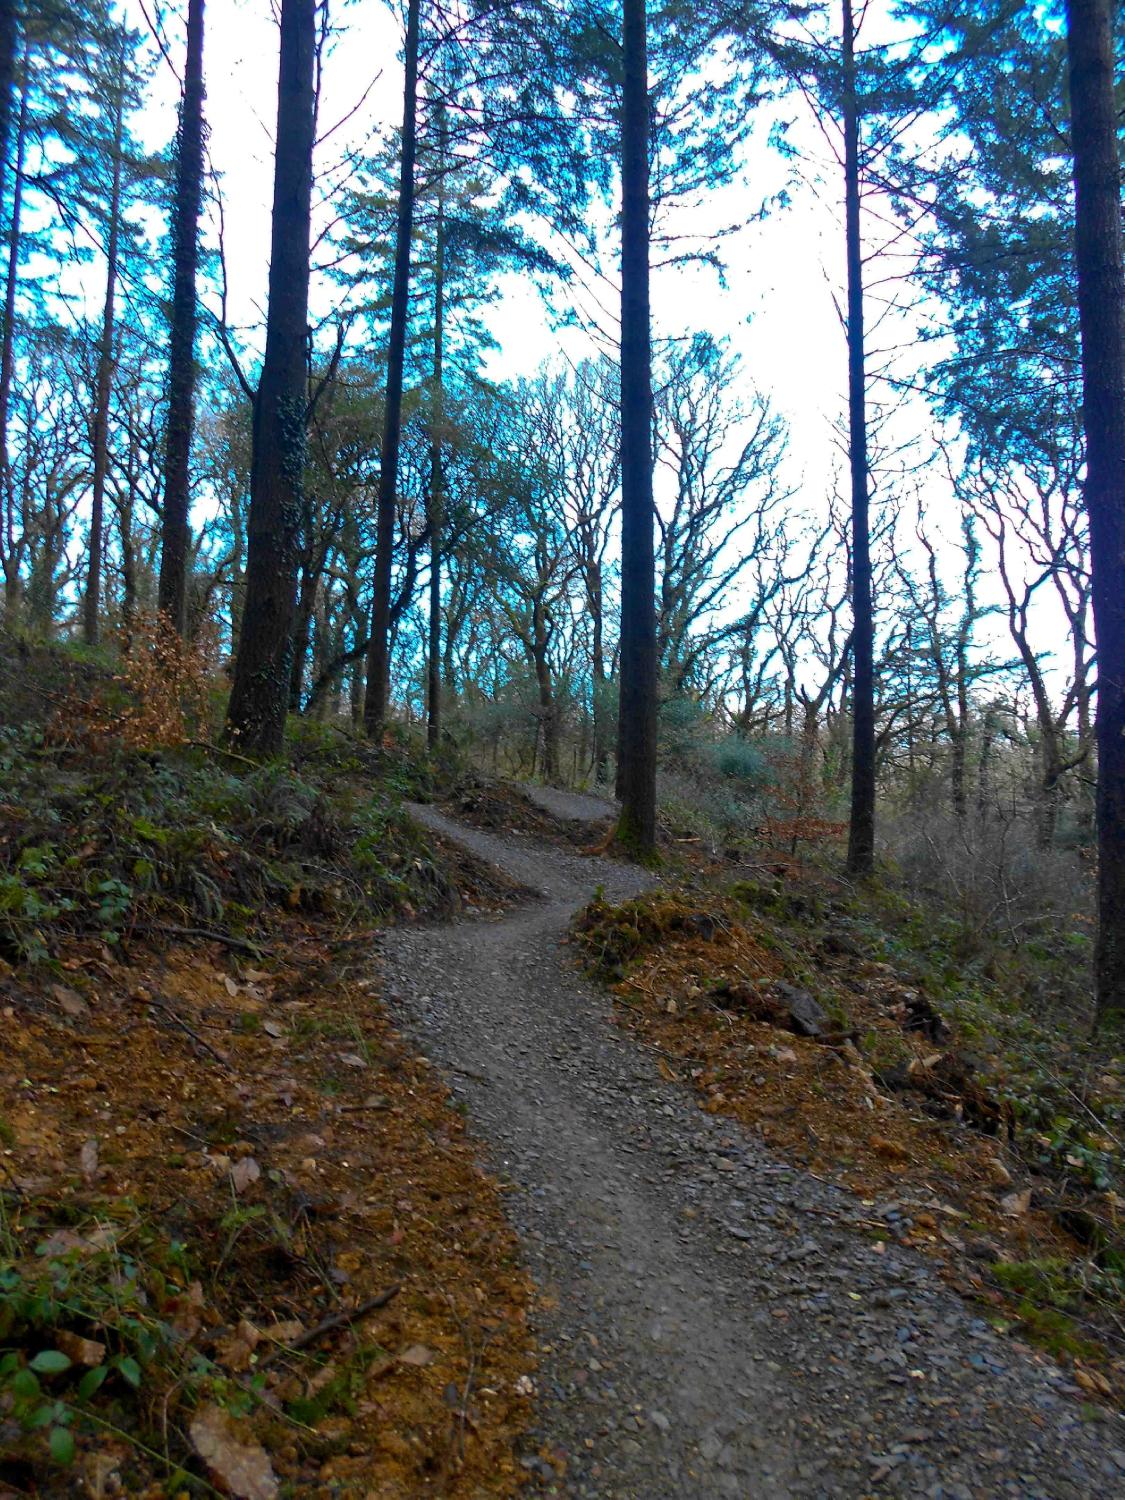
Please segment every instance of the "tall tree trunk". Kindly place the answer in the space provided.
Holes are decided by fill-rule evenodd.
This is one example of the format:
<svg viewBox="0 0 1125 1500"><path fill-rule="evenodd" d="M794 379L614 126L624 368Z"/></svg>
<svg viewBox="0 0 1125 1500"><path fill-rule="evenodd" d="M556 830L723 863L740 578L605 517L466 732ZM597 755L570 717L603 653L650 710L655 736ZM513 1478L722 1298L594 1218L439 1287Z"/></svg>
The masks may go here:
<svg viewBox="0 0 1125 1500"><path fill-rule="evenodd" d="M365 730L371 738L380 739L383 733L389 689L392 566L397 504L397 489L405 347L411 272L411 244L415 190L416 119L420 0L409 0L405 49L405 71L399 193L383 433L381 446L371 635L367 661L367 684L364 711Z"/></svg>
<svg viewBox="0 0 1125 1500"><path fill-rule="evenodd" d="M106 290L96 372L95 406L92 435L93 467L87 577L83 605L83 641L90 646L98 642L104 522L105 491L109 460L108 433L114 359L115 304L119 257L125 99L124 81L119 84L115 105L112 175L106 255Z"/></svg>
<svg viewBox="0 0 1125 1500"><path fill-rule="evenodd" d="M539 707L537 741L541 740L542 751L541 764L543 779L548 783L557 782L559 773L559 729L547 646L535 646L532 655L538 690Z"/></svg>
<svg viewBox="0 0 1125 1500"><path fill-rule="evenodd" d="M12 104L15 85L15 72L17 45L17 0L0 0L0 203L2 203L7 184L6 179L11 126Z"/></svg>
<svg viewBox="0 0 1125 1500"><path fill-rule="evenodd" d="M309 557L301 569L295 618L289 688L289 710L296 713L300 711L305 672L312 636L312 626L318 586L323 569L314 566L313 559Z"/></svg>
<svg viewBox="0 0 1125 1500"><path fill-rule="evenodd" d="M1090 521L1093 605L1098 647L1098 692L1096 718L1098 757L1097 818L1098 854L1098 935L1095 962L1097 1016L1100 1022L1125 1015L1125 587L1125 279L1121 216L1121 181L1114 88L1114 51L1109 0L1067 0L1069 73L1075 189L1075 244L1083 371L1083 414L1086 443L1085 501Z"/></svg>
<svg viewBox="0 0 1125 1500"><path fill-rule="evenodd" d="M427 691L427 746L432 751L439 745L441 732L441 569L444 528L444 467L442 446L444 422L444 351L445 239L444 115L439 120L438 186L435 238L435 291L430 456L430 570L428 610Z"/></svg>
<svg viewBox="0 0 1125 1500"><path fill-rule="evenodd" d="M655 852L656 826L657 653L656 637L652 452L652 395L649 284L649 167L650 113L647 60L647 20L645 0L624 0L623 35L621 321L621 588L619 784L623 808L616 836L623 845L644 856Z"/></svg>
<svg viewBox="0 0 1125 1500"><path fill-rule="evenodd" d="M593 767L595 784L602 785L607 781L610 746L607 721L607 698L608 686L605 660L603 595L600 569L587 584L587 602L591 617L592 643L591 659L592 671L592 693Z"/></svg>
<svg viewBox="0 0 1125 1500"><path fill-rule="evenodd" d="M16 295L18 287L23 187L23 173L28 121L28 93L27 62L25 57L22 72L20 103L17 130L11 210L7 241L7 269L2 332L0 336L0 499L4 512L4 532L5 612L10 624L18 614L20 587L19 559L16 546L15 493L12 481L8 448L8 432L14 365Z"/></svg>
<svg viewBox="0 0 1125 1500"><path fill-rule="evenodd" d="M851 483L853 650L851 799L847 867L852 874L863 875L872 872L874 860L876 760L874 694L874 638L869 523L869 490L865 385L863 274L860 238L859 151L859 113L855 57L855 27L851 0L843 0L843 55L844 65L843 126L844 132L847 289L847 329L849 392L849 450Z"/></svg>
<svg viewBox="0 0 1125 1500"><path fill-rule="evenodd" d="M186 583L189 548L190 458L193 432L197 306L198 228L201 208L204 158L203 113L204 86L203 75L204 0L189 0L184 85L176 159L173 241L174 276L169 347L168 406L158 607L182 636L186 625Z"/></svg>
<svg viewBox="0 0 1125 1500"><path fill-rule="evenodd" d="M118 503L118 525L121 556L121 617L122 631L127 645L132 643L138 613L138 577L137 550L134 532L134 523L136 500L136 480L133 457L130 453L129 471L126 477L126 493Z"/></svg>
<svg viewBox="0 0 1125 1500"><path fill-rule="evenodd" d="M278 111L266 349L254 410L247 562L243 612L228 718L228 732L253 754L272 755L281 749L290 682L297 556L305 446L306 367L314 104L315 0L282 0Z"/></svg>

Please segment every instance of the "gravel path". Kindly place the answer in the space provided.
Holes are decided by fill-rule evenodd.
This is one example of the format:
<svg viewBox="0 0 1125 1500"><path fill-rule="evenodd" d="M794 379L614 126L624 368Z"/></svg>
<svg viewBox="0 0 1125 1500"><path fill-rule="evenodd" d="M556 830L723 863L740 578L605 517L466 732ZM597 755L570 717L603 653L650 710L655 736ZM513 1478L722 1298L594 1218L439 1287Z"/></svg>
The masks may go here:
<svg viewBox="0 0 1125 1500"><path fill-rule="evenodd" d="M619 804L597 795L566 790L534 783L523 783L522 789L534 803L546 811L561 819L578 822L591 822L615 815L619 808Z"/></svg>
<svg viewBox="0 0 1125 1500"><path fill-rule="evenodd" d="M1064 1497L1077 1500L1125 1495L1125 1425L1109 1416L1094 1421L1059 1368L993 1331L943 1286L932 1264L891 1240L880 1254L864 1225L879 1217L894 1229L898 1205L870 1207L786 1164L735 1123L703 1114L690 1091L663 1080L653 1059L613 1025L608 999L581 980L562 941L574 910L601 884L611 899L635 893L646 880L636 869L463 828L426 807L414 815L543 894L502 919L390 931L383 948L388 1001L419 1046L444 1070L467 1107L489 1167L514 1187L507 1201L543 1299L537 1331L542 1348L536 1437L524 1461L544 1494L610 1500L764 1500L784 1496Z"/></svg>

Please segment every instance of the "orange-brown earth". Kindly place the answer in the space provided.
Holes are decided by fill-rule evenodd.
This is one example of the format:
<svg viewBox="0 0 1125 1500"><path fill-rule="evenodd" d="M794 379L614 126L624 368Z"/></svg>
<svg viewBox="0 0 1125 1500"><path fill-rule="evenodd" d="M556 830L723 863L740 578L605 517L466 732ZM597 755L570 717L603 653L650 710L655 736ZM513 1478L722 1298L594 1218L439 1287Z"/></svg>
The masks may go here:
<svg viewBox="0 0 1125 1500"><path fill-rule="evenodd" d="M0 1494L65 1494L80 1475L89 1494L249 1494L502 1497L519 1488L513 1445L528 1418L532 1345L525 1325L530 1291L496 1186L477 1168L448 1095L390 1025L371 986L366 937L336 947L316 925L296 917L279 922L263 956L204 941L163 951L133 945L126 960L96 943L71 944L46 984L0 968L2 1254L9 1291L19 1276L44 1299L39 1307L5 1302L0 1340L23 1364L56 1350L72 1362L62 1372L40 1367L37 1401L54 1409L37 1433L21 1430L9 1396L0 1413ZM59 1426L73 1436L71 1465L49 1466L46 1447ZM78 1383L92 1369L108 1371L97 1392L81 1400Z"/></svg>

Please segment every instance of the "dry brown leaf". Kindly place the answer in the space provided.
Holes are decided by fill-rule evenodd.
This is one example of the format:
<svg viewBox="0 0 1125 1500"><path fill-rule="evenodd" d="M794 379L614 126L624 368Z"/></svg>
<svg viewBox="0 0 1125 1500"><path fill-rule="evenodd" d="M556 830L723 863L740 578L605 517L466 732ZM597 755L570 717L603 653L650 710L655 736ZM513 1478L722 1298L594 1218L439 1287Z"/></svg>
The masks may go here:
<svg viewBox="0 0 1125 1500"><path fill-rule="evenodd" d="M219 1362L232 1371L243 1372L250 1368L252 1355L261 1338L259 1331L247 1319L242 1319L233 1334L219 1340L216 1346L216 1356Z"/></svg>
<svg viewBox="0 0 1125 1500"><path fill-rule="evenodd" d="M260 1178L261 1174L260 1166L252 1156L242 1158L233 1165L230 1172L231 1180L236 1192L241 1193L252 1183Z"/></svg>
<svg viewBox="0 0 1125 1500"><path fill-rule="evenodd" d="M55 983L52 987L52 992L61 1009L68 1015L72 1017L77 1017L87 1013L88 1007L84 999L75 990Z"/></svg>
<svg viewBox="0 0 1125 1500"><path fill-rule="evenodd" d="M202 1324L202 1311L204 1304L203 1288L199 1281L193 1281L189 1286L186 1293L175 1298L168 1308L173 1311L172 1328L186 1340L194 1339Z"/></svg>
<svg viewBox="0 0 1125 1500"><path fill-rule="evenodd" d="M437 1357L436 1352L422 1344L416 1344L409 1347L398 1356L399 1363L419 1367L425 1366L433 1362Z"/></svg>
<svg viewBox="0 0 1125 1500"><path fill-rule="evenodd" d="M271 1342L287 1345L299 1338L305 1331L305 1326L300 1320L289 1320L274 1323L262 1331L262 1338Z"/></svg>
<svg viewBox="0 0 1125 1500"><path fill-rule="evenodd" d="M53 1336L55 1345L76 1364L92 1368L102 1364L106 1353L106 1344L82 1337L68 1330L56 1330Z"/></svg>
<svg viewBox="0 0 1125 1500"><path fill-rule="evenodd" d="M238 996L240 992L240 986L229 976L224 976L223 982L229 996L233 998Z"/></svg>
<svg viewBox="0 0 1125 1500"><path fill-rule="evenodd" d="M81 1147L79 1159L80 1168L84 1179L88 1182L92 1182L97 1173L99 1165L99 1152L98 1143L95 1138L90 1138Z"/></svg>
<svg viewBox="0 0 1125 1500"><path fill-rule="evenodd" d="M207 1467L211 1482L223 1492L242 1500L274 1500L278 1492L278 1482L264 1448L253 1438L243 1438L236 1429L229 1415L212 1403L200 1408L190 1424L189 1432L193 1446Z"/></svg>
<svg viewBox="0 0 1125 1500"><path fill-rule="evenodd" d="M1020 1217L1028 1212L1031 1204L1032 1192L1030 1188L1020 1192L1012 1192L1001 1199L1000 1204L1001 1213L1009 1217Z"/></svg>

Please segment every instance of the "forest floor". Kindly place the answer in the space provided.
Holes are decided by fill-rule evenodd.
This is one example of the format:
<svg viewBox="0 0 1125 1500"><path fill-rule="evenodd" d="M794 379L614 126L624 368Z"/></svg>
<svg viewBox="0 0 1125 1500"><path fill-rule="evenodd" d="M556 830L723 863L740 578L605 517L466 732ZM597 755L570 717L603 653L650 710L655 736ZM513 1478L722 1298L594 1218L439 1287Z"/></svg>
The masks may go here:
<svg viewBox="0 0 1125 1500"><path fill-rule="evenodd" d="M526 1317L533 1289L497 1183L481 1170L462 1116L427 1060L403 1041L372 984L372 928L379 923L503 909L524 893L460 848L425 837L401 814L402 787L418 785L410 758L316 731L288 747L285 763L259 767L206 743L152 746L164 729L137 688L101 662L36 650L0 655L0 1446L0 1496L374 1496L383 1499L510 1497L525 1483L514 1445L529 1423L535 1350Z"/></svg>
<svg viewBox="0 0 1125 1500"><path fill-rule="evenodd" d="M1058 1229L1038 1219L1017 1160L957 1119L944 1129L911 1098L902 1104L874 1081L871 1067L755 1019L724 1014L719 1029L751 1028L725 1096L714 1081L734 1053L692 1067L700 1037L658 1029L680 1016L662 1000L647 1016L583 978L565 945L576 919L583 944L610 914L667 898L637 869L573 852L572 810L552 796L555 841L545 843L539 810L525 821L527 793L475 790L450 804L494 830L464 829L429 807L414 815L540 895L497 919L390 931L382 942L387 1002L414 1040L450 1077L492 1167L511 1187L506 1199L540 1293L533 1315L540 1344L537 1425L522 1463L546 1494L599 1497L822 1495L1087 1496L1125 1483L1125 1428L1106 1403L1120 1368L1092 1343L1061 1351L1065 1364L1022 1336L1021 1319L996 1314L1002 1295L973 1269L974 1259L1044 1265L1040 1233L1059 1254ZM846 1076L844 1104L821 1097L814 1116L805 1053L820 1047L816 1073ZM819 1151L794 1153L792 1138L768 1139L785 1114L805 1118ZM742 1119L735 1072L765 1107ZM713 942L714 927L687 924L693 941Z"/></svg>
<svg viewBox="0 0 1125 1500"><path fill-rule="evenodd" d="M184 728L172 669L23 647L0 654L0 1496L369 1496L384 1500L501 1500L524 1490L605 1500L784 1495L1075 1496L1120 1490L1124 1471L1120 1183L1121 1060L1055 1012L1038 1021L926 964L937 920L880 891L848 892L825 862L789 860L764 847L720 860L673 836L660 878L603 857L613 805L581 794L506 784L299 724L280 762L257 766ZM808 1000L819 1009L819 1036L792 1034ZM972 1065L968 1049L998 1038L1010 1049Z"/></svg>

